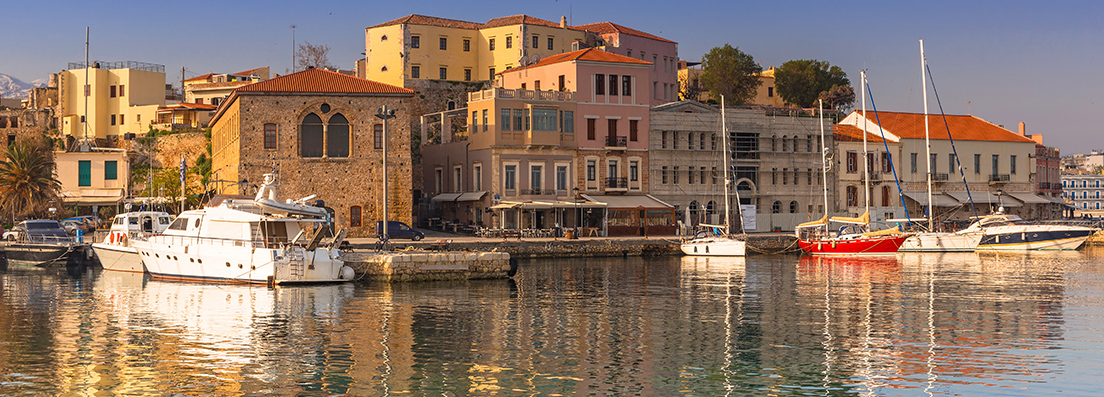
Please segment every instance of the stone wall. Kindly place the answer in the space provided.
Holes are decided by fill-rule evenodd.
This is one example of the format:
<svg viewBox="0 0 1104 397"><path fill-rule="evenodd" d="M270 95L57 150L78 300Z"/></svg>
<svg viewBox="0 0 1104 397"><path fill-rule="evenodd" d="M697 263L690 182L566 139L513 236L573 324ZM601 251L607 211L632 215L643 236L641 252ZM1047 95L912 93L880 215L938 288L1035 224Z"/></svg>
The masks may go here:
<svg viewBox="0 0 1104 397"><path fill-rule="evenodd" d="M346 264L353 268L361 279L374 281L397 282L507 278L510 268L509 255L501 252L483 252L479 253L469 252L396 252L381 254L346 254Z"/></svg>

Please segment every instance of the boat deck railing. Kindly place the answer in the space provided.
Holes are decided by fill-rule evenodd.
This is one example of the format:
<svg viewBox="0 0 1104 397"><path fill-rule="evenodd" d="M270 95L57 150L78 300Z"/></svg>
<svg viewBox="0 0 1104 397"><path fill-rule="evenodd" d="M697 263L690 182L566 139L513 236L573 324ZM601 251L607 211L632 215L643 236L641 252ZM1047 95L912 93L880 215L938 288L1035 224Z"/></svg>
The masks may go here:
<svg viewBox="0 0 1104 397"><path fill-rule="evenodd" d="M61 246L66 246L74 244L75 240L71 237L67 236L66 237L56 236L29 236L21 233L16 242L20 243L52 245Z"/></svg>
<svg viewBox="0 0 1104 397"><path fill-rule="evenodd" d="M166 235L158 233L143 233L139 232L132 235L131 238L136 240L147 241L152 238L156 238L157 242L172 245L198 245L217 246L238 247L261 248L278 248L293 245L306 246L307 241L300 240L300 243L291 244L286 237L274 237L250 239L240 239L209 237L183 236Z"/></svg>

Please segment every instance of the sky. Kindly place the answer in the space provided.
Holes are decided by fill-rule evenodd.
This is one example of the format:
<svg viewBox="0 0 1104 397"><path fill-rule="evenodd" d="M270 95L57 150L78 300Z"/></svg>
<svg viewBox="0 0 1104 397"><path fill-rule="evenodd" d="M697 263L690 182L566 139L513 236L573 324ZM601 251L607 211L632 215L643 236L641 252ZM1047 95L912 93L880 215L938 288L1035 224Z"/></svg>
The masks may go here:
<svg viewBox="0 0 1104 397"><path fill-rule="evenodd" d="M138 61L166 65L167 81L179 81L181 66L188 78L211 72L231 73L268 65L275 74L291 68L293 40L330 46L330 62L346 70L364 53L364 28L414 13L481 23L500 16L524 14L556 22L565 15L572 25L608 21L677 41L681 59L697 62L711 48L728 43L753 56L764 68L796 59L818 59L842 67L857 89L860 70L866 70L874 104L881 111L923 112L918 41L924 39L926 57L945 114L971 114L1014 131L1024 121L1029 134L1043 134L1045 145L1058 147L1064 156L1103 148L1100 118L1104 105L1104 72L1104 2L1082 1L840 1L699 1L694 3L606 0L600 2L563 0L465 2L428 0L411 3L374 1L237 1L202 3L147 1L51 1L48 7L37 1L4 0L0 7L6 17L0 25L0 72L27 81L42 79L84 59L85 26L91 28L90 59L108 61ZM930 90L929 107L932 114L940 111Z"/></svg>

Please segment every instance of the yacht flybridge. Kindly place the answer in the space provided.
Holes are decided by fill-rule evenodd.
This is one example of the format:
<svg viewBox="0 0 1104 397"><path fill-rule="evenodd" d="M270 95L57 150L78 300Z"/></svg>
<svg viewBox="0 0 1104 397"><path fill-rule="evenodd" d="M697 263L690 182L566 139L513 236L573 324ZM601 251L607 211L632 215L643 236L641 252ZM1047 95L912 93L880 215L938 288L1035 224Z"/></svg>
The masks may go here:
<svg viewBox="0 0 1104 397"><path fill-rule="evenodd" d="M254 199L215 199L203 209L185 211L176 218L162 234L136 238L130 243L137 251L149 273L155 278L181 280L277 284L294 283L342 282L353 279L354 271L345 265L338 247L344 238L346 230L333 234L326 209L304 203L311 198L280 202L275 197L275 175L266 173L263 185Z"/></svg>

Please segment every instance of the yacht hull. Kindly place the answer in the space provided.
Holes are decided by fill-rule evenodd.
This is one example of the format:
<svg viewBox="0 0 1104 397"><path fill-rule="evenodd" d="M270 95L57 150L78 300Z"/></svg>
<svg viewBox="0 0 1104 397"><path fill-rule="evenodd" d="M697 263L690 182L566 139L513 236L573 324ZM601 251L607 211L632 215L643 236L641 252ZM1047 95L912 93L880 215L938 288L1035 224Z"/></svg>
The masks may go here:
<svg viewBox="0 0 1104 397"><path fill-rule="evenodd" d="M978 251L1019 251L1042 250L1076 250L1095 232L1091 229L1085 227L1058 225L1028 226L1018 225L1010 225L987 228L983 237L977 248Z"/></svg>
<svg viewBox="0 0 1104 397"><path fill-rule="evenodd" d="M891 235L885 236L846 238L836 239L832 238L826 239L799 239L798 244L801 249L812 255L883 255L896 253L909 235Z"/></svg>
<svg viewBox="0 0 1104 397"><path fill-rule="evenodd" d="M339 250L320 248L310 252L300 246L283 249L252 247L248 242L228 241L223 244L189 244L174 240L169 236L158 236L146 241L132 241L132 245L137 251L147 270L153 278L167 280L267 284L347 282L351 277L351 269L343 271L344 264Z"/></svg>
<svg viewBox="0 0 1104 397"><path fill-rule="evenodd" d="M114 244L100 243L94 243L92 246L104 270L137 273L145 273L146 271L142 260L135 249L131 247Z"/></svg>
<svg viewBox="0 0 1104 397"><path fill-rule="evenodd" d="M982 234L972 233L967 234L945 233L921 233L908 238L904 242L899 250L901 252L973 252L979 244L982 238Z"/></svg>
<svg viewBox="0 0 1104 397"><path fill-rule="evenodd" d="M701 238L689 240L682 243L680 247L684 254L692 256L746 256L746 243L745 241L721 237L713 238Z"/></svg>

